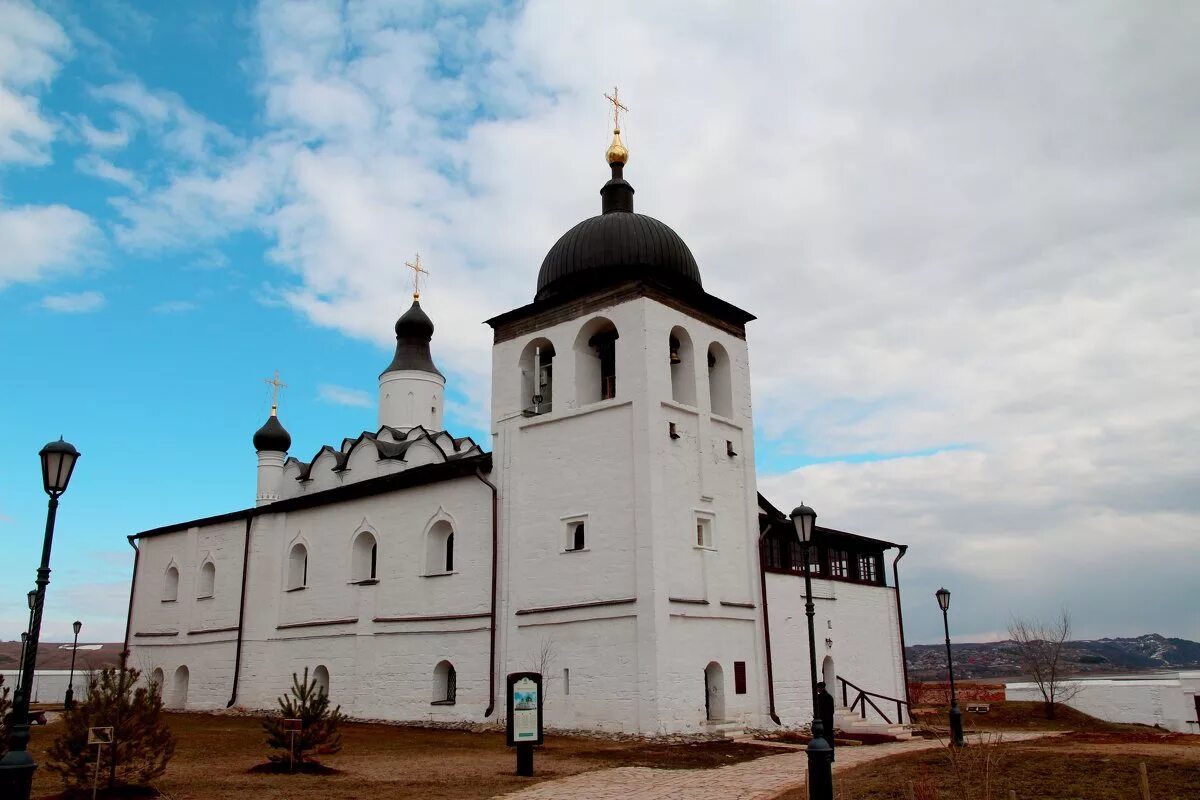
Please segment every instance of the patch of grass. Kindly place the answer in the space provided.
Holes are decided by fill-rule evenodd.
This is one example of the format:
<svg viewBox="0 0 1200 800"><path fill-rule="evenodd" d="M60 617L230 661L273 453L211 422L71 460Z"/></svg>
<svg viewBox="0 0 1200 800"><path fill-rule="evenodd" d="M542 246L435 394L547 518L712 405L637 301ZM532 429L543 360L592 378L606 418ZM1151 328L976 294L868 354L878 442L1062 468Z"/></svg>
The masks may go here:
<svg viewBox="0 0 1200 800"><path fill-rule="evenodd" d="M989 712L985 714L963 712L964 729L968 731L1025 730L1029 731L1050 730L1063 730L1105 732L1128 732L1154 730L1144 726L1112 723L1101 720L1067 706L1057 706L1055 719L1046 719L1041 703L1029 701L1007 701L990 704ZM929 725L939 729L948 727L947 709L918 708L914 712L916 725Z"/></svg>
<svg viewBox="0 0 1200 800"><path fill-rule="evenodd" d="M1008 800L1008 791L1015 791L1018 800L1129 800L1138 796L1139 763L1146 762L1154 800L1193 800L1200 796L1200 759L1164 750L1163 755L1118 753L1117 748L1070 745L1064 742L1056 749L1052 739L1039 749L1022 743L994 746L990 800ZM895 756L854 768L835 776L835 800L908 800L908 784L934 791L947 800L989 800L983 789L982 773L977 767L966 787L957 779L946 752L939 749ZM803 788L783 795L779 800L805 800Z"/></svg>

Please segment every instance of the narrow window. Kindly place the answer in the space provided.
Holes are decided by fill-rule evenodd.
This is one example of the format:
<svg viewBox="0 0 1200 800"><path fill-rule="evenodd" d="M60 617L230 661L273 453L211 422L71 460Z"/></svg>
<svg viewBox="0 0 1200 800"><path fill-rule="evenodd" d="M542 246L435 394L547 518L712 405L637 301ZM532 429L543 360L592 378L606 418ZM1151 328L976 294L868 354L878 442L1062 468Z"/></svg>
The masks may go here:
<svg viewBox="0 0 1200 800"><path fill-rule="evenodd" d="M669 438L674 439L679 439L681 435L677 432L676 423L674 422L669 422Z"/></svg>
<svg viewBox="0 0 1200 800"><path fill-rule="evenodd" d="M520 399L521 408L526 416L533 416L553 411L554 382L553 371L555 352L553 344L546 339L538 338L525 347L520 362L522 377L522 391Z"/></svg>
<svg viewBox="0 0 1200 800"><path fill-rule="evenodd" d="M668 359L672 388L672 399L676 402L692 406L696 405L695 359L691 339L683 327L675 327L670 333L668 343Z"/></svg>
<svg viewBox="0 0 1200 800"><path fill-rule="evenodd" d="M696 547L713 548L713 540L712 519L708 517L696 517Z"/></svg>
<svg viewBox="0 0 1200 800"><path fill-rule="evenodd" d="M454 571L454 531L448 520L442 519L433 524L426 536L426 556L425 575L439 575L448 574Z"/></svg>
<svg viewBox="0 0 1200 800"><path fill-rule="evenodd" d="M454 705L456 701L456 672L454 666L448 661L441 661L435 666L433 678L433 698L432 705Z"/></svg>
<svg viewBox="0 0 1200 800"><path fill-rule="evenodd" d="M374 536L369 531L362 531L355 538L352 549L352 563L351 582L358 583L365 583L377 581L378 544Z"/></svg>
<svg viewBox="0 0 1200 800"><path fill-rule="evenodd" d="M303 544L297 543L292 548L289 554L287 591L303 589L307 584L307 551Z"/></svg>
<svg viewBox="0 0 1200 800"><path fill-rule="evenodd" d="M728 353L719 343L712 343L708 351L708 360L710 407L711 412L720 416L733 417L733 408L731 374Z"/></svg>
<svg viewBox="0 0 1200 800"><path fill-rule="evenodd" d="M570 672L569 668L563 668L563 679L564 695L570 695Z"/></svg>
<svg viewBox="0 0 1200 800"><path fill-rule="evenodd" d="M618 331L611 321L602 317L597 317L585 324L577 336L574 347L576 362L576 401L580 406L616 397L617 384L616 377L616 342L618 338Z"/></svg>
<svg viewBox="0 0 1200 800"><path fill-rule="evenodd" d="M734 661L735 694L746 694L746 663L743 661Z"/></svg>
<svg viewBox="0 0 1200 800"><path fill-rule="evenodd" d="M198 599L210 598L213 597L215 588L215 565L210 561L206 561L202 566L200 571L198 591Z"/></svg>
<svg viewBox="0 0 1200 800"><path fill-rule="evenodd" d="M163 602L173 602L177 600L178 595L179 573L177 567L169 566L164 577L164 584L162 598Z"/></svg>

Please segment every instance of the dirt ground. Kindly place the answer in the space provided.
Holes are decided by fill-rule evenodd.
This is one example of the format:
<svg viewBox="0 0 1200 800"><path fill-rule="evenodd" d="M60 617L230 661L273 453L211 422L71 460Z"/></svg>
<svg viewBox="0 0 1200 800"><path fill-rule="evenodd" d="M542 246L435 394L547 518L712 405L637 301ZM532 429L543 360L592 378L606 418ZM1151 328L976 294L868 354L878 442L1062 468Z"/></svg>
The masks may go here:
<svg viewBox="0 0 1200 800"><path fill-rule="evenodd" d="M1054 720L1046 719L1042 704L1029 701L990 702L988 712L983 714L962 712L964 731L1043 730L1067 730L1106 733L1134 732L1154 730L1145 726L1111 723L1087 715L1066 706L1058 706ZM913 716L917 727L927 726L937 729L948 729L947 708L926 706L913 708Z"/></svg>
<svg viewBox="0 0 1200 800"><path fill-rule="evenodd" d="M991 798L1007 798L1010 790L1021 800L1128 800L1139 796L1139 763L1146 763L1153 800L1194 800L1200 797L1200 737L1161 733L1156 741L1148 736L1132 742L1123 734L1089 732L1019 743L968 747L956 763L946 751L938 750L901 755L857 767L835 776L836 800L908 800L910 781L916 798L957 797L985 798L985 783L990 785ZM787 793L778 800L806 800L804 789Z"/></svg>
<svg viewBox="0 0 1200 800"><path fill-rule="evenodd" d="M265 738L258 718L193 714L170 714L166 717L177 739L177 749L165 775L155 784L162 794L176 800L199 798L218 800L364 800L384 797L474 800L516 790L539 781L613 766L645 766L663 768L709 768L776 754L771 748L727 742L651 745L547 735L547 744L536 752L534 778L515 777L515 753L504 744L503 732L479 733L356 723L343 725L343 747L340 753L320 757L320 762L338 771L331 775L283 775L250 772L268 759ZM40 766L35 777L34 798L55 797L62 789L58 776L45 769L45 751L56 736L61 722L34 729L31 749Z"/></svg>

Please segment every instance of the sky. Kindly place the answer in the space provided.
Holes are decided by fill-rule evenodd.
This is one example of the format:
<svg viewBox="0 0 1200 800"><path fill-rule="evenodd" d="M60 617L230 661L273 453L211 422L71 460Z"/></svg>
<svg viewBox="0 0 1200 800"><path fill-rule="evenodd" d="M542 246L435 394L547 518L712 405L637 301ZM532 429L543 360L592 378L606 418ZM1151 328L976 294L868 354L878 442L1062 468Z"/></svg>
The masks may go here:
<svg viewBox="0 0 1200 800"><path fill-rule="evenodd" d="M270 406L264 378L282 373L281 414L301 458L375 424L375 385L412 286L403 262L419 251L431 275L421 302L437 325L432 351L448 380L447 428L487 443L490 331L481 321L532 300L540 260L561 233L598 210L610 125L604 92L619 84L638 209L672 225L696 254L706 290L758 315L749 330L760 489L780 508L808 502L825 525L911 545L900 570L909 643L939 640L938 585L952 589L951 628L959 641L1001 638L1013 615L1049 617L1068 606L1080 638L1158 633L1200 640L1200 257L1200 5L1168 2L836 3L286 2L133 3L0 0L0 639L22 631L46 515L36 452L61 434L84 453L60 510L42 640L64 641L75 618L85 622L81 640L121 640L132 561L128 533L253 504L256 460L250 440Z"/></svg>

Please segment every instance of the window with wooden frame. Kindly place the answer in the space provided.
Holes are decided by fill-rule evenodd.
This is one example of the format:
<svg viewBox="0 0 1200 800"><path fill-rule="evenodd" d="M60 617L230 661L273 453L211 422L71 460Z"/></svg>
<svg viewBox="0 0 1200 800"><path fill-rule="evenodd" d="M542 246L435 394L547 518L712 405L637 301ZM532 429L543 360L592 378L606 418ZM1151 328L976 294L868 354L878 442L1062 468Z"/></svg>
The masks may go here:
<svg viewBox="0 0 1200 800"><path fill-rule="evenodd" d="M858 579L863 582L872 583L879 583L879 579L877 565L877 557L873 554L859 554L857 559L858 573Z"/></svg>
<svg viewBox="0 0 1200 800"><path fill-rule="evenodd" d="M847 551L843 549L834 549L832 548L828 550L829 573L831 577L844 579L849 577L849 559Z"/></svg>

